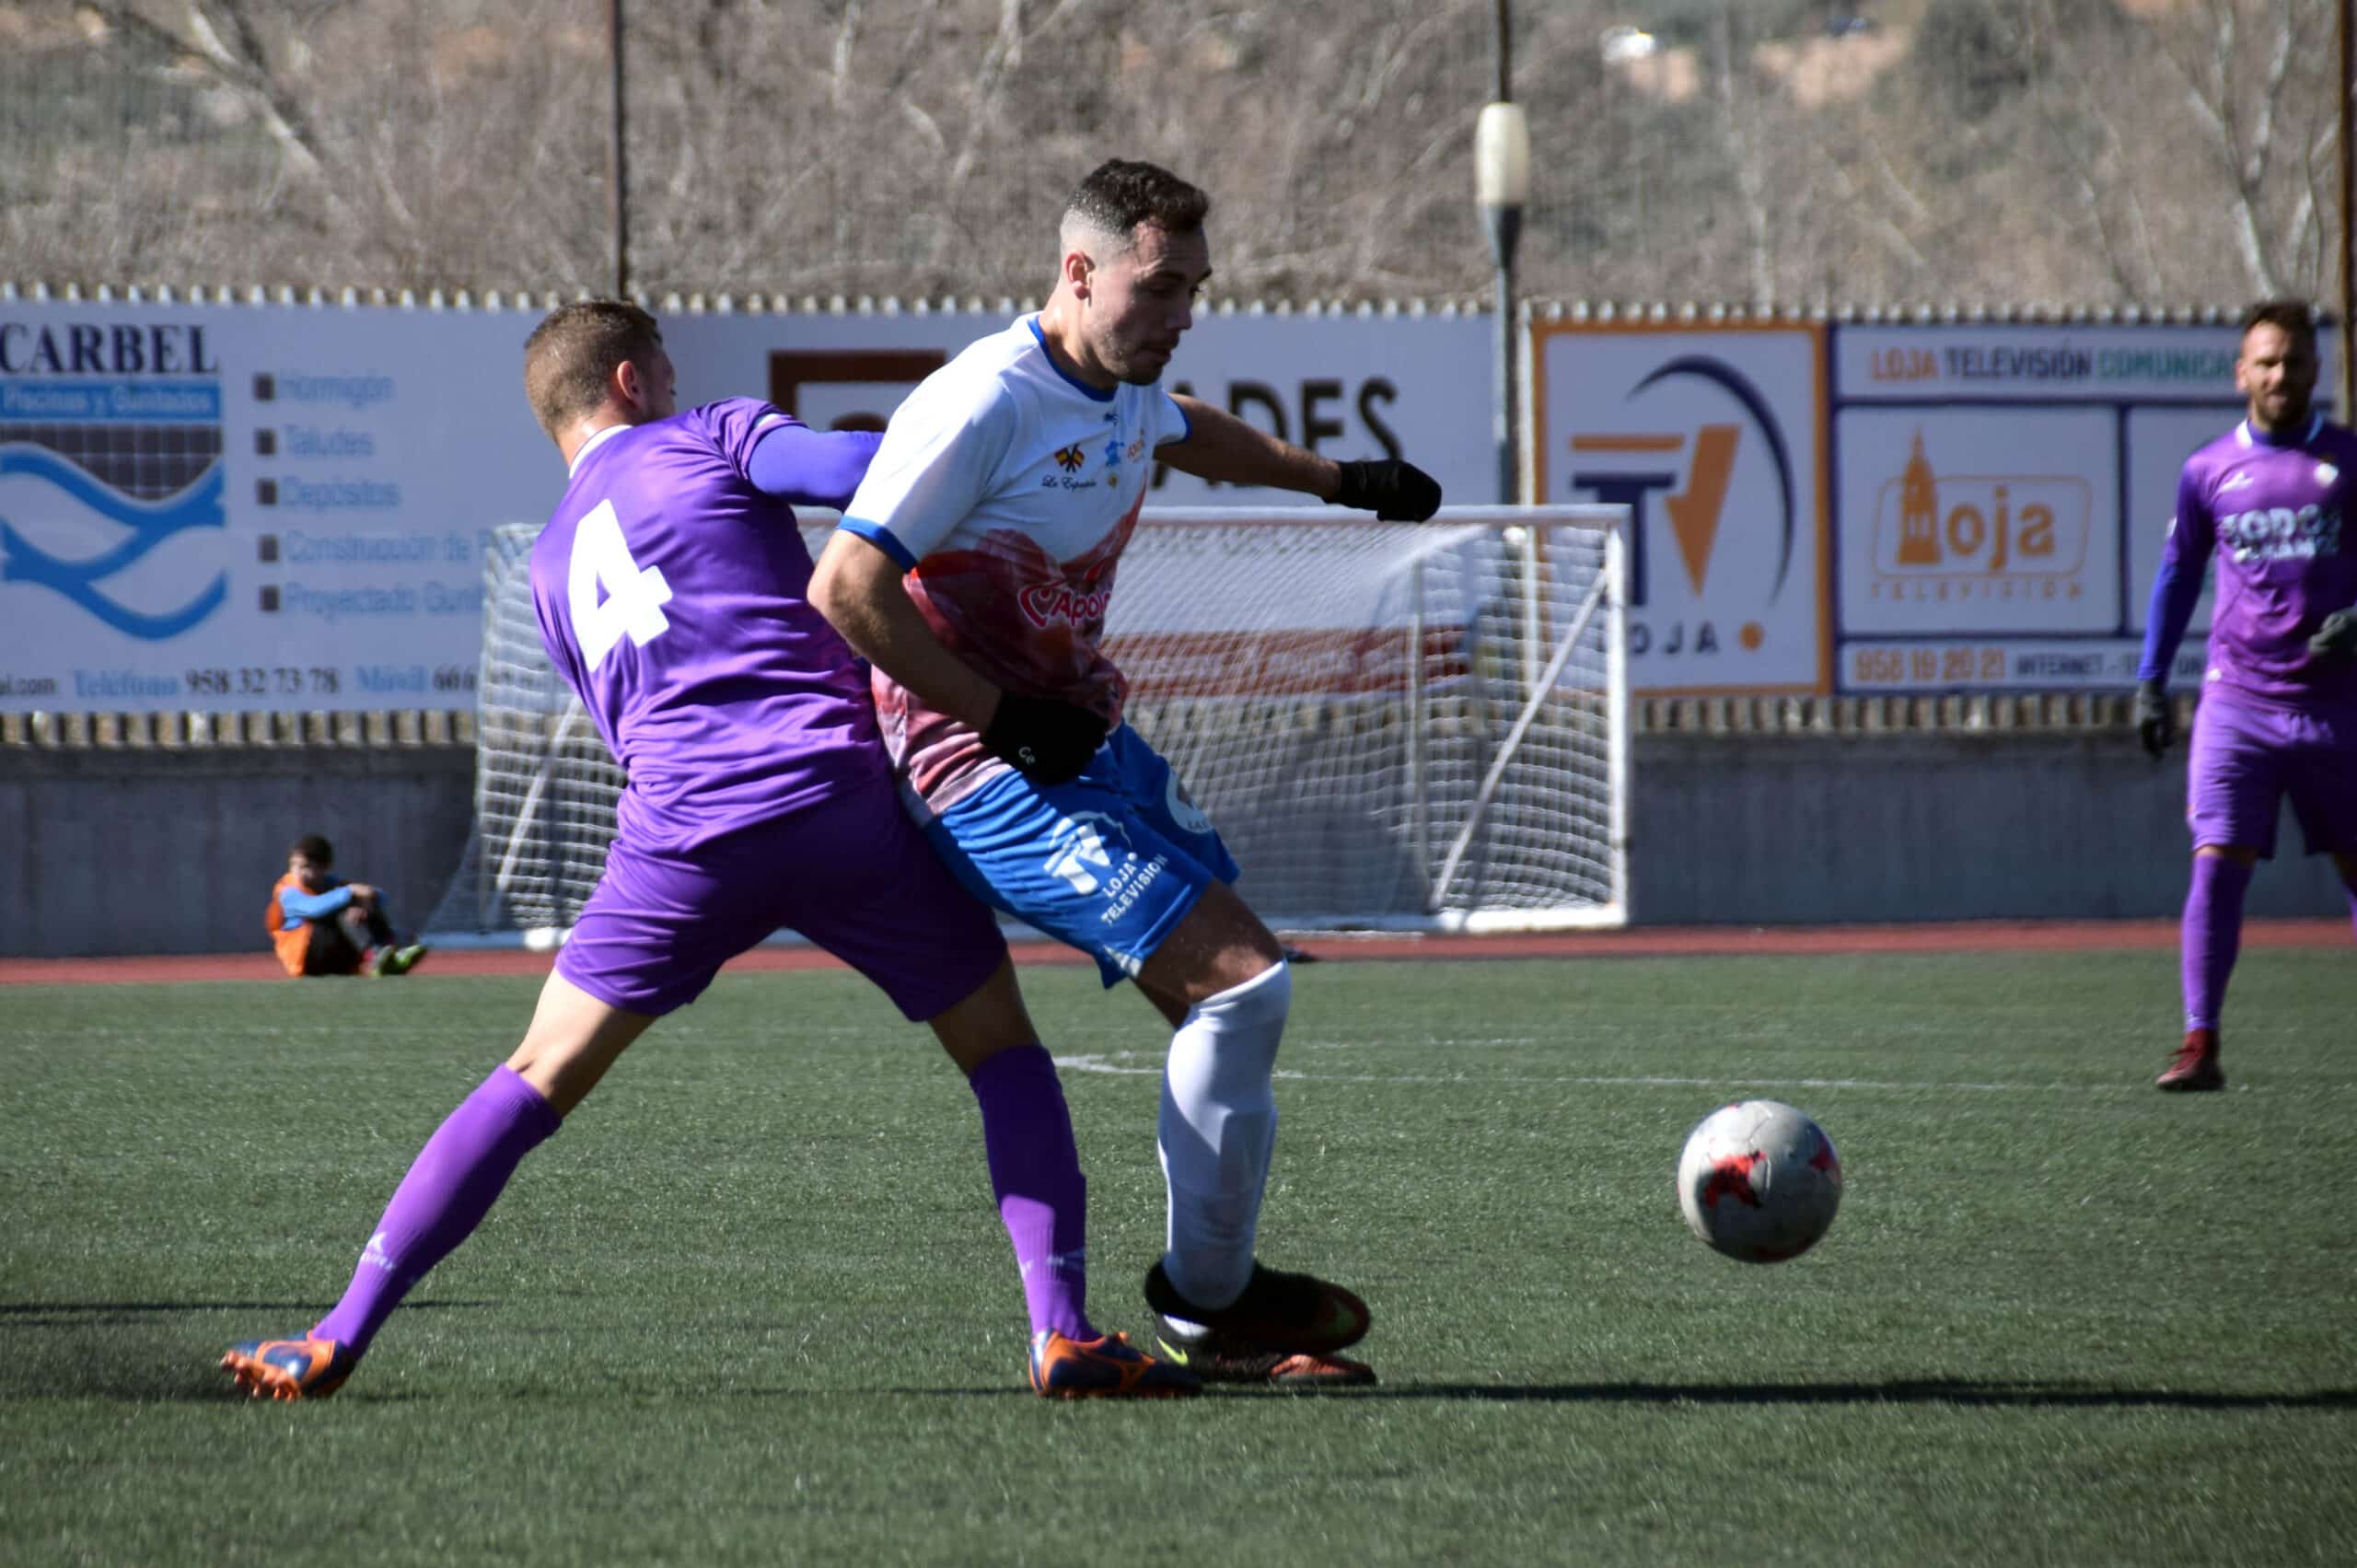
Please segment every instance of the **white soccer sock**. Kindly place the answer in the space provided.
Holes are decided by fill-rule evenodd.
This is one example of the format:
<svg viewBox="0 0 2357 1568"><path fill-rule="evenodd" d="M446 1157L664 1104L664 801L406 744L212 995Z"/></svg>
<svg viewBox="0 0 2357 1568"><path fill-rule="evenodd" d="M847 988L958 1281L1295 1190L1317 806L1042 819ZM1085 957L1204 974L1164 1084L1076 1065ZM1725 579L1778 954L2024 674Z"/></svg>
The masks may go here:
<svg viewBox="0 0 2357 1568"><path fill-rule="evenodd" d="M1254 1257L1254 1237L1276 1132L1277 1113L1271 1091L1273 1064L1291 1001L1289 967L1282 960L1252 979L1194 1006L1174 1035L1164 1076L1157 1141L1168 1194L1166 1272L1180 1296L1207 1308L1233 1303L1249 1281Z"/></svg>

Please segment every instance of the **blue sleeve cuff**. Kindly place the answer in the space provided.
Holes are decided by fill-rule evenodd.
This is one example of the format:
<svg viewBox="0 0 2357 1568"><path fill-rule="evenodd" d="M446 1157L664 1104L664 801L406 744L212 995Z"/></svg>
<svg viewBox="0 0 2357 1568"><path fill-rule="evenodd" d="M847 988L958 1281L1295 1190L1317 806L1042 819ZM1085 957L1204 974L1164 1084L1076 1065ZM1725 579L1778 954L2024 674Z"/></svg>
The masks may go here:
<svg viewBox="0 0 2357 1568"><path fill-rule="evenodd" d="M845 517L838 525L839 528L852 533L881 550L894 560L904 572L914 570L919 560L882 525L861 519Z"/></svg>

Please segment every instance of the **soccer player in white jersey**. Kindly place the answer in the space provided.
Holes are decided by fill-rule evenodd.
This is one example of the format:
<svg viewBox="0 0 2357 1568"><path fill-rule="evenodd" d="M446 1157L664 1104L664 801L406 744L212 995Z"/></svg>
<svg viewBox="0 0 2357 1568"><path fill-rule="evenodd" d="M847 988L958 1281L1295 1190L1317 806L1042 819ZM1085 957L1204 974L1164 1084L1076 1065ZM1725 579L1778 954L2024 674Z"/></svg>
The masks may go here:
<svg viewBox="0 0 2357 1568"><path fill-rule="evenodd" d="M1210 1379L1304 1386L1373 1382L1372 1369L1336 1353L1365 1334L1370 1315L1355 1294L1310 1276L1260 1267L1253 1245L1278 1121L1271 1080L1292 985L1282 947L1231 887L1239 867L1164 760L1120 722L1126 683L1101 647L1108 599L1156 462L1228 483L1291 489L1391 519L1423 521L1441 505L1437 483L1398 458L1340 463L1273 438L1224 412L1158 387L1211 270L1202 192L1152 164L1113 160L1091 172L1070 198L1060 226L1059 278L1045 308L972 345L923 384L898 411L814 574L809 598L872 663L878 715L911 810L959 879L995 906L1095 957L1107 987L1131 980L1176 1028L1163 1081L1158 1143L1168 1191L1167 1248L1144 1282L1158 1334L1172 1358Z"/></svg>

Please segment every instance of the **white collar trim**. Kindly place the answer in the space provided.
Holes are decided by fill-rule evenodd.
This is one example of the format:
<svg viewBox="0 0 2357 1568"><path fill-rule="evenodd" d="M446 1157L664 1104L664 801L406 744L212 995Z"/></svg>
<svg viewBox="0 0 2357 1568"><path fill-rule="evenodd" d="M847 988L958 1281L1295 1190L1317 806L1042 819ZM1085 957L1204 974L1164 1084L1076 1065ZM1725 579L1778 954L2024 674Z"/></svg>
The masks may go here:
<svg viewBox="0 0 2357 1568"><path fill-rule="evenodd" d="M577 471L578 468L589 452L610 437L633 426L625 423L620 423L601 428L586 440L576 450L572 462L568 469L568 478Z"/></svg>
<svg viewBox="0 0 2357 1568"><path fill-rule="evenodd" d="M2313 443L2321 433L2325 421L2321 412L2313 412L2308 425L2295 442L2270 442L2269 445L2305 447ZM2247 418L2238 424L2236 432L2239 445L2247 449L2260 440L2252 430Z"/></svg>

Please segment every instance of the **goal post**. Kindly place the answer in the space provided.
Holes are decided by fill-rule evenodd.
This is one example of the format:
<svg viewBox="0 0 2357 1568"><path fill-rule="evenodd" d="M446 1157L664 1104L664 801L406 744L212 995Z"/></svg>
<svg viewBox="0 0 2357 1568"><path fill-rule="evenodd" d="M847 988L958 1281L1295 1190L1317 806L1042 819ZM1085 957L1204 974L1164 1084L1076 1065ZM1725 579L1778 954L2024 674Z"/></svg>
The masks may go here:
<svg viewBox="0 0 2357 1568"><path fill-rule="evenodd" d="M1190 508L1145 511L1122 556L1107 622L1107 650L1131 680L1125 721L1165 756L1244 866L1237 890L1280 930L1513 931L1620 925L1628 920L1629 713L1623 622L1622 506L1450 508L1421 526L1317 508ZM528 553L536 528L502 528L486 562L485 637L479 692L476 823L464 862L430 924L439 941L559 941L597 881L624 779L541 650L528 595Z"/></svg>
<svg viewBox="0 0 2357 1568"><path fill-rule="evenodd" d="M1316 509L1190 509L1145 513L1124 555L1109 617L1109 652L1132 680L1126 720L1166 756L1245 868L1237 888L1271 924L1289 929L1540 929L1625 923L1627 728L1615 508L1449 508L1422 526Z"/></svg>

